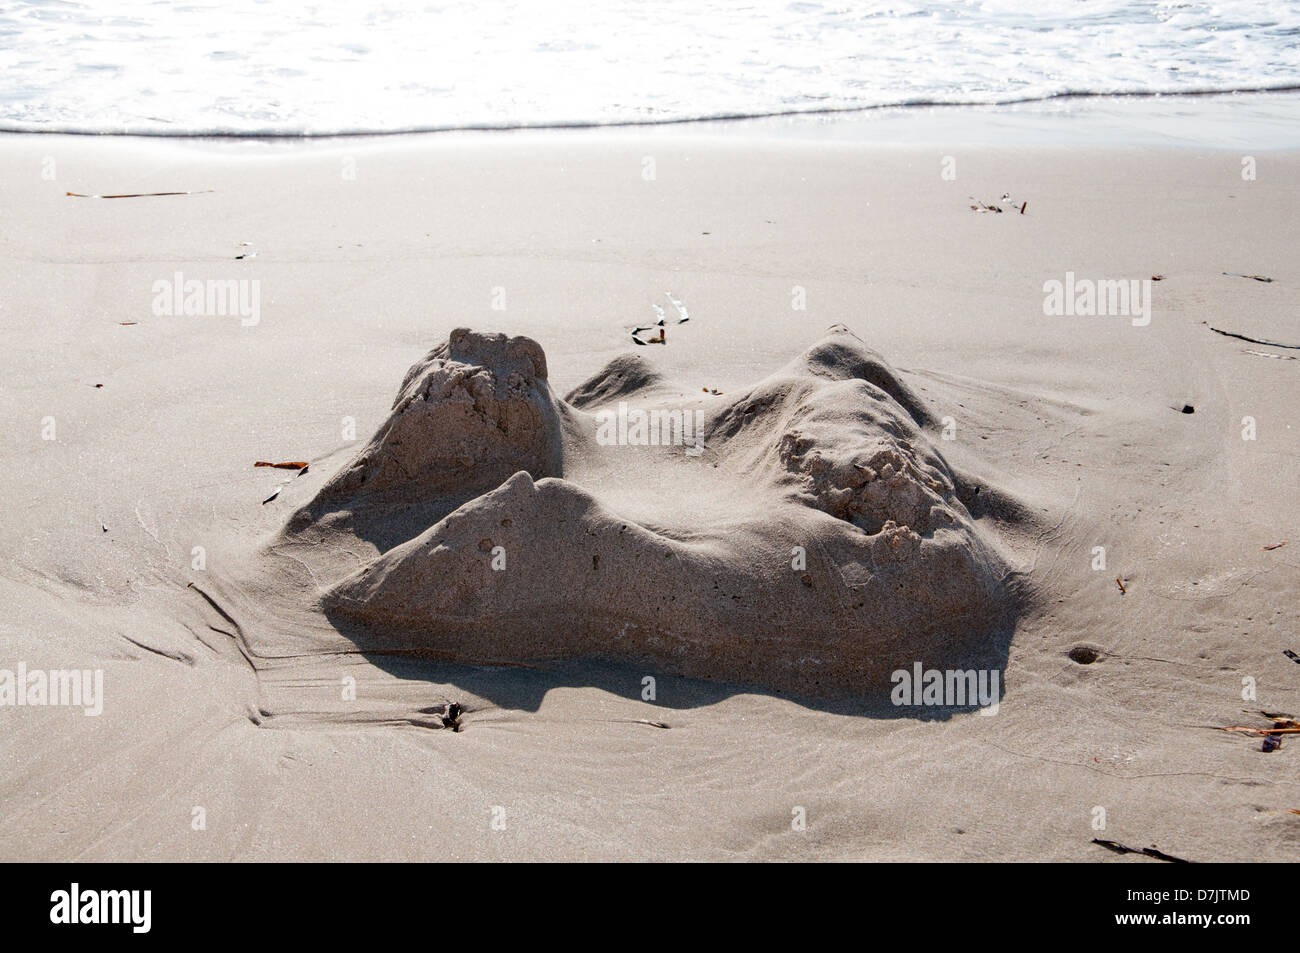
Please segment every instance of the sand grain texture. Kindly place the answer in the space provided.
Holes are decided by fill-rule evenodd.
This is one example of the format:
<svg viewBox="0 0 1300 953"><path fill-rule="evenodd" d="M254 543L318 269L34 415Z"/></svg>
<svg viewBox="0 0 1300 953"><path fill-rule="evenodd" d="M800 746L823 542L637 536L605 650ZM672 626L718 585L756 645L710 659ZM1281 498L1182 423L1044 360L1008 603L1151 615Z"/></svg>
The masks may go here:
<svg viewBox="0 0 1300 953"><path fill-rule="evenodd" d="M0 521L0 664L103 669L104 714L36 707L0 708L0 858L49 860L1048 860L1153 864L1094 846L1097 837L1197 860L1293 861L1300 851L1298 745L1262 754L1258 740L1213 728L1251 721L1243 708L1300 714L1297 606L1300 365L1207 328L1297 344L1300 156L1256 150L1258 180L1243 183L1237 151L930 147L579 134L553 137L438 137L298 149L35 136L0 142L0 302L5 521ZM984 652L1003 678L999 713L901 708L868 696L791 695L768 685L805 683L788 641L804 631L816 652L876 665L901 648L929 667ZM499 612L620 601L664 625L662 644L567 658L619 644L610 631L468 626L460 632L329 619L319 607L330 593L378 582L381 595ZM1161 275L1149 327L1120 318L1044 316L1043 283L1071 272L1096 279ZM594 415L618 404L700 407L707 420L705 452L598 445ZM975 609L972 593L1009 570L1018 600L1011 630L988 638L887 631L927 602ZM154 315L152 283L180 271L188 278L261 280L262 319ZM851 587L928 578L923 560L950 560L970 587L879 598L900 617L868 617L860 639L830 620L858 618ZM427 358L459 326L540 343L547 367L530 348ZM630 345L629 328L650 324L668 289L692 315L654 348ZM966 197L1025 197L1027 214L976 215ZM913 562L888 557L888 520L920 538ZM426 383L439 399L394 418L394 390L409 398ZM486 577L482 539L505 545L511 569ZM439 555L403 550L451 517ZM743 625L712 601L713 583L734 585ZM66 193L198 192L103 203ZM361 483L351 464L368 454L394 468ZM789 567L794 544L807 545L811 589ZM462 732L442 729L446 703L463 703ZM301 476L253 462L309 461ZM673 675L714 655L718 670ZM947 154L958 157L957 181L939 175ZM643 156L656 156L657 180L641 179ZM40 178L45 156L57 158L57 181ZM503 664L469 662L485 645Z"/></svg>

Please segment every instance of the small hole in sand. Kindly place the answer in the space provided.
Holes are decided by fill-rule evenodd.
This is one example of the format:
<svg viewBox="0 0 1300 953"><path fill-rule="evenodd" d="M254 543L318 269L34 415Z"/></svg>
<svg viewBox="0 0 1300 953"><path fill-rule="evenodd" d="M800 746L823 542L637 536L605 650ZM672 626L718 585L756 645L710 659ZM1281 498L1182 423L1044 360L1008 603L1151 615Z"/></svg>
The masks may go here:
<svg viewBox="0 0 1300 953"><path fill-rule="evenodd" d="M1082 665L1086 665L1094 663L1099 658L1100 654L1096 649L1085 645L1081 645L1073 648L1067 653L1069 658Z"/></svg>

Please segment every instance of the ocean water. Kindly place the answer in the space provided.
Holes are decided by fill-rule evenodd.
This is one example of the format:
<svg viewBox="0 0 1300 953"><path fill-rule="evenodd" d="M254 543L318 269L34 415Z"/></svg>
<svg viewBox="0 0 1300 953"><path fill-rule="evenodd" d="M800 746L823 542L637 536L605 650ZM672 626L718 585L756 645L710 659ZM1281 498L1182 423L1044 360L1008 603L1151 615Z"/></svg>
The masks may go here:
<svg viewBox="0 0 1300 953"><path fill-rule="evenodd" d="M408 4L341 0L295 3L266 0L0 1L0 130L193 135L320 135L450 129L678 122L713 118L821 114L923 104L1032 102L1070 96L1178 94L1300 87L1300 0L1152 2L1125 0L969 0L944 4L910 0L852 2L701 0L546 2L471 0Z"/></svg>

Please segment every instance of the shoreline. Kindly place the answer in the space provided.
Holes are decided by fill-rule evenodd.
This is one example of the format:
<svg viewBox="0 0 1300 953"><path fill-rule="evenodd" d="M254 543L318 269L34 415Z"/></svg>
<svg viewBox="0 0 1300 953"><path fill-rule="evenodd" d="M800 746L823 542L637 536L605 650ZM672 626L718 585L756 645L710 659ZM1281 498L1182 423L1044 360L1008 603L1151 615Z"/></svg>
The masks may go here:
<svg viewBox="0 0 1300 953"><path fill-rule="evenodd" d="M1247 147L1264 151L1300 150L1300 86L1265 90L1193 92L1189 93L1067 94L994 103L924 103L852 107L743 116L636 121L434 127L425 129L313 133L285 132L119 132L0 128L0 139L25 136L110 140L169 141L235 148L250 146L304 148L442 138L501 140L523 137L698 137L859 142L879 145L951 143L963 145L1149 147L1228 149Z"/></svg>

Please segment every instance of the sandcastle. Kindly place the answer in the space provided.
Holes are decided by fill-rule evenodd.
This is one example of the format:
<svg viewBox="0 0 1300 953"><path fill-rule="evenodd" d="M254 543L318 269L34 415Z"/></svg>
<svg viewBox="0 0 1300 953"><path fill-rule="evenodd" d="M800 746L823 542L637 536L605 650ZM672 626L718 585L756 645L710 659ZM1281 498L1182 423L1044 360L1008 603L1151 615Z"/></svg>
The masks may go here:
<svg viewBox="0 0 1300 953"><path fill-rule="evenodd" d="M884 691L893 669L978 654L1013 612L1008 566L961 500L959 481L925 433L931 414L884 360L849 331L838 327L790 364L741 393L713 395L667 381L638 357L620 357L561 400L550 389L544 352L532 339L459 330L408 372L389 417L359 454L290 519L289 536L325 527L372 541L377 555L324 591L320 606L339 627L372 647L479 664L594 656L679 675L752 684L780 692L838 695ZM620 402L696 416L702 423L698 446L627 447L597 440L598 417Z"/></svg>

